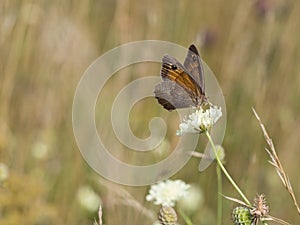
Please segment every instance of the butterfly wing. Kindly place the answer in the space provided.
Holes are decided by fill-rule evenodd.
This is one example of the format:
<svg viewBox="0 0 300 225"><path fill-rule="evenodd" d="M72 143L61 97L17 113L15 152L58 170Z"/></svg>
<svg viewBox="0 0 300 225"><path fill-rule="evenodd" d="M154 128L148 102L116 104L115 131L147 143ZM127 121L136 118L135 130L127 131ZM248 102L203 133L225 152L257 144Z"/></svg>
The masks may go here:
<svg viewBox="0 0 300 225"><path fill-rule="evenodd" d="M194 79L201 89L202 94L204 95L205 93L204 74L203 66L197 49L194 44L190 45L188 53L184 62L184 66L191 77Z"/></svg>
<svg viewBox="0 0 300 225"><path fill-rule="evenodd" d="M168 110L172 110L176 108L184 108L198 105L199 101L199 97L200 97L202 93L201 89L194 79L186 72L187 70L183 65L174 58L170 56L165 55L162 60L161 76L163 80L162 82L155 86L155 91L154 89L155 96L158 100L161 105Z"/></svg>
<svg viewBox="0 0 300 225"><path fill-rule="evenodd" d="M166 109L170 111L175 109L178 108L186 108L191 106L194 105L194 104L191 98L187 92L180 86L176 83L172 81L168 80L164 80L164 81L156 85L154 90L155 96L160 104Z"/></svg>

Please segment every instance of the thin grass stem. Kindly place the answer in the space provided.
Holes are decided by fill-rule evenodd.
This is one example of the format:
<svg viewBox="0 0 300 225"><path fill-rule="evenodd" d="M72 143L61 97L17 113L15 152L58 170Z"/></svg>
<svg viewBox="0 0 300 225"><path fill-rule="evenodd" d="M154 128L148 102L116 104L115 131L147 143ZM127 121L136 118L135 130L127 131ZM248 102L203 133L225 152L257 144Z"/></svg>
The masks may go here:
<svg viewBox="0 0 300 225"><path fill-rule="evenodd" d="M223 197L219 194L218 195L218 210L217 221L217 225L221 225L222 223L222 203ZM222 192L222 175L221 170L219 164L217 164L216 167L217 179L218 193L223 193Z"/></svg>

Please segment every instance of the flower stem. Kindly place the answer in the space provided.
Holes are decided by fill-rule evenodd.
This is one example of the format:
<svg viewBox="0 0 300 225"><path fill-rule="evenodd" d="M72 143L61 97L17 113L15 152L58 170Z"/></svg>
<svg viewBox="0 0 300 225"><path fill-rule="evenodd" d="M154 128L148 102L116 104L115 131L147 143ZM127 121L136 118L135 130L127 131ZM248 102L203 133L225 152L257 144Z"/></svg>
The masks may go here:
<svg viewBox="0 0 300 225"><path fill-rule="evenodd" d="M217 221L217 225L221 225L222 219L222 196L219 194L222 193L222 177L221 170L219 164L217 164L216 167L217 178L218 188L218 212Z"/></svg>
<svg viewBox="0 0 300 225"><path fill-rule="evenodd" d="M193 224L190 218L181 210L179 210L179 212L181 216L184 220L186 224L187 225L193 225Z"/></svg>
<svg viewBox="0 0 300 225"><path fill-rule="evenodd" d="M208 131L205 131L206 136L207 136L212 147L218 164L225 175L230 182L243 199L249 206L251 205L250 201L249 201L237 185L231 177L223 165L217 153L215 145Z"/></svg>

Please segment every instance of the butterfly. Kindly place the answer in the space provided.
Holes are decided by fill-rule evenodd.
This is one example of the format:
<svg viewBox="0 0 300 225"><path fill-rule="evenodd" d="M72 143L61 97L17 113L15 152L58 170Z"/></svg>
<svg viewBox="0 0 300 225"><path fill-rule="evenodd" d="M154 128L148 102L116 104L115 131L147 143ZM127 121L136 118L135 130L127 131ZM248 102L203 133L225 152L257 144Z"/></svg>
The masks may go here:
<svg viewBox="0 0 300 225"><path fill-rule="evenodd" d="M161 72L162 82L156 85L154 91L155 96L160 104L166 109L170 111L175 110L173 109L192 107L190 106L199 107L208 100L205 95L204 72L202 64L197 48L192 44L190 47L184 62L183 65L176 59L171 56L167 55L163 56L162 61L162 65Z"/></svg>

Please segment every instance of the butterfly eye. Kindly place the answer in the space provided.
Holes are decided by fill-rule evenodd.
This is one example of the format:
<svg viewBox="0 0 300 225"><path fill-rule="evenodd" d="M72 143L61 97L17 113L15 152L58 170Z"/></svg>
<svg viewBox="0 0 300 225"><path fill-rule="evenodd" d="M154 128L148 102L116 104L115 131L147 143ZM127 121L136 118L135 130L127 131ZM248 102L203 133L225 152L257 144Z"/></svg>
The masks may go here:
<svg viewBox="0 0 300 225"><path fill-rule="evenodd" d="M177 66L175 65L173 65L171 66L172 70L176 70L177 68Z"/></svg>

